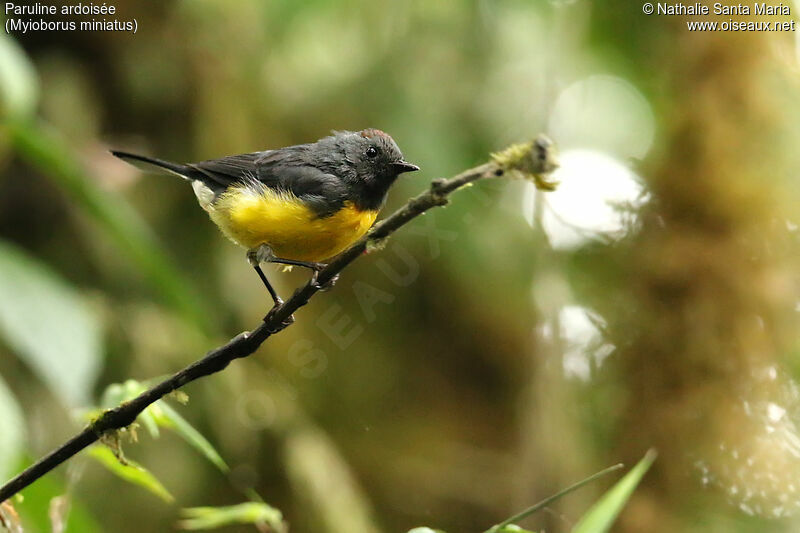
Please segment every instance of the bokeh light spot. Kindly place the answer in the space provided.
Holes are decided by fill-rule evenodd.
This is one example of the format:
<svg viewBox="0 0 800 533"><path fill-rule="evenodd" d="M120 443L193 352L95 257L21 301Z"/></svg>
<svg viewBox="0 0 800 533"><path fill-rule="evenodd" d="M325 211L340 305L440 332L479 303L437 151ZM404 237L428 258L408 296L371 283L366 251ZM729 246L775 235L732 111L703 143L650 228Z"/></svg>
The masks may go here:
<svg viewBox="0 0 800 533"><path fill-rule="evenodd" d="M605 151L622 158L643 158L653 143L655 132L655 119L648 102L636 88L621 78L605 75L594 75L571 85L562 91L559 95L550 118L549 131L562 148L589 148Z"/></svg>
<svg viewBox="0 0 800 533"><path fill-rule="evenodd" d="M585 150L574 150L563 153L560 159L561 165L552 178L560 182L558 189L545 195L544 210L542 217L542 225L553 247L559 249L575 248L591 240L621 238L631 225L637 209L646 202L647 197L637 175L626 166L614 158L601 152ZM528 222L533 225L535 213L535 188L530 185L523 198L523 211L528 218Z"/></svg>

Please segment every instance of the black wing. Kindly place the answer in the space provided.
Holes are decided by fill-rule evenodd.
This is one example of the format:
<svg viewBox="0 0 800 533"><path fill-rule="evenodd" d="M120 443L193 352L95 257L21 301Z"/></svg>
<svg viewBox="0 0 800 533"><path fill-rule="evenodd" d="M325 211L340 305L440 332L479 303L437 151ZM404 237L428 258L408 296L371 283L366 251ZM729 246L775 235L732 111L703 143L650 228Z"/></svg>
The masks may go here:
<svg viewBox="0 0 800 533"><path fill-rule="evenodd" d="M216 192L221 192L231 184L257 181L261 184L275 190L290 192L310 206L318 216L327 216L334 213L341 208L347 196L347 187L341 179L306 163L302 157L304 146L300 146L271 151L257 152L232 156L186 165L203 175L202 181Z"/></svg>
<svg viewBox="0 0 800 533"><path fill-rule="evenodd" d="M187 164L186 166L196 171L193 177L202 181L216 192L220 192L233 183L240 182L256 176L256 160L265 152L254 152L252 153L230 156L217 159Z"/></svg>

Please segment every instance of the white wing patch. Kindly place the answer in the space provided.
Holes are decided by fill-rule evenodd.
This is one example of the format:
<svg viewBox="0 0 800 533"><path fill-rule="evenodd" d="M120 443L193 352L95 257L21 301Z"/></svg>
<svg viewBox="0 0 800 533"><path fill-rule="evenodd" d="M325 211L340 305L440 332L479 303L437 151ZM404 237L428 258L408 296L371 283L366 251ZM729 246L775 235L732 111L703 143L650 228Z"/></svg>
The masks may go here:
<svg viewBox="0 0 800 533"><path fill-rule="evenodd" d="M194 180L192 183L192 187L195 194L201 207L209 213L213 209L213 202L216 196L212 190L202 182L199 180Z"/></svg>

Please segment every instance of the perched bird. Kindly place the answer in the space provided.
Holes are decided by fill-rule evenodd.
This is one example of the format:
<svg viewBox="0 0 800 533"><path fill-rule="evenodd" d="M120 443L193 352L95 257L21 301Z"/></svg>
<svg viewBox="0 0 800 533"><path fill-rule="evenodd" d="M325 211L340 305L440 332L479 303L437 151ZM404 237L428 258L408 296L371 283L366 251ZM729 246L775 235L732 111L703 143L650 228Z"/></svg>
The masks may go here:
<svg viewBox="0 0 800 533"><path fill-rule="evenodd" d="M359 132L341 131L311 143L193 163L179 164L120 151L112 151L113 155L138 166L142 164L171 172L190 182L200 205L228 238L247 249L247 257L277 305L282 301L259 266L267 262L306 267L313 271L312 280L315 284L318 272L326 266L322 261L339 254L368 231L385 202L389 188L400 174L420 170L417 166L405 161L399 147L388 134L376 129L366 129Z"/></svg>

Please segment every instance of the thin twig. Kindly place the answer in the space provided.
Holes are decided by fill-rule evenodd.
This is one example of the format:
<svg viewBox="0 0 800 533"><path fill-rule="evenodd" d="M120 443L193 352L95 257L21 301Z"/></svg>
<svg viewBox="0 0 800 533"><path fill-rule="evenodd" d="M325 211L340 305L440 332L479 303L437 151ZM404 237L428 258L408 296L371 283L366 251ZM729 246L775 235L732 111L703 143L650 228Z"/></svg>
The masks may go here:
<svg viewBox="0 0 800 533"><path fill-rule="evenodd" d="M266 339L291 325L293 313L308 303L309 299L353 261L372 246L379 244L396 230L433 207L446 205L450 194L464 186L481 179L501 176L508 170L519 170L503 160L496 160L465 171L452 178L434 180L428 190L413 198L391 215L374 226L371 231L335 259L318 274L316 285L309 282L294 292L291 298L270 312L259 326L251 332L241 333L225 344L129 401L104 412L78 434L9 481L0 488L0 504L99 439L103 434L122 429L129 425L149 406L171 392L197 379L223 370L231 361L248 356L256 351ZM553 169L543 163L548 163L549 142L537 141L528 146L525 164L542 166L542 176Z"/></svg>
<svg viewBox="0 0 800 533"><path fill-rule="evenodd" d="M541 501L512 516L500 523L492 527L483 533L498 533L505 527L511 525L548 506L553 502L591 482L609 473L623 468L624 464L617 464L598 472L576 483Z"/></svg>

